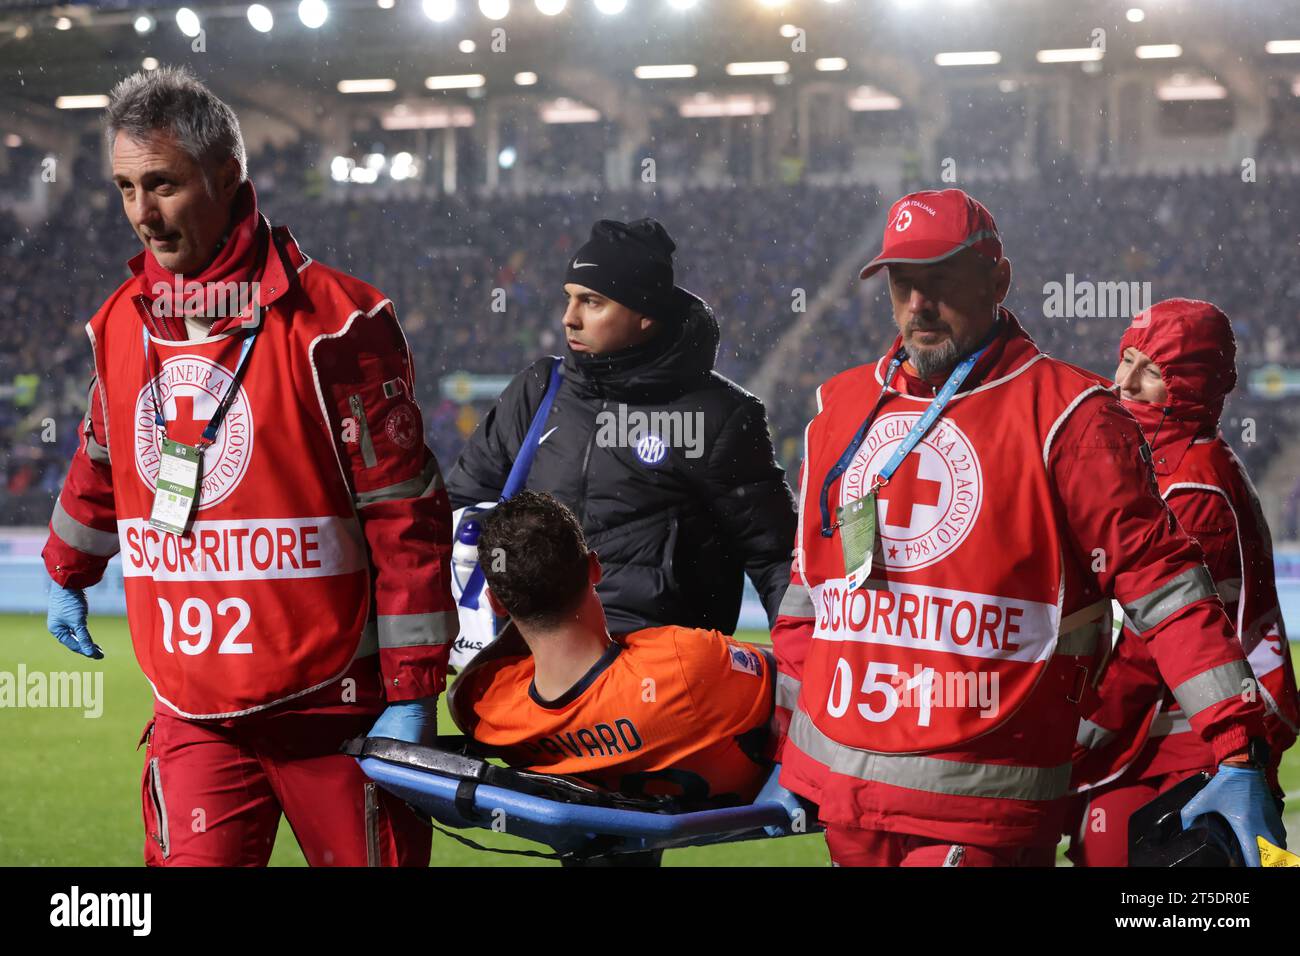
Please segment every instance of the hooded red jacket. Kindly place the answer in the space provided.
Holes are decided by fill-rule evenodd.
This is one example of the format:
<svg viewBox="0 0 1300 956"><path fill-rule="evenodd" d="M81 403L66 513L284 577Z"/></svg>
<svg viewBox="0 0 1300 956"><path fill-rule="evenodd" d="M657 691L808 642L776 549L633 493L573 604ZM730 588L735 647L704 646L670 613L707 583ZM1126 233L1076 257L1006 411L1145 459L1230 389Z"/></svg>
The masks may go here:
<svg viewBox="0 0 1300 956"><path fill-rule="evenodd" d="M328 302L353 296L380 303L331 339L331 355L345 356L324 369L303 358L302 374L315 375L321 395L333 398L326 416L315 410L321 442L334 444L327 457L337 458L342 474L322 475L320 481L345 481L364 535L371 568L373 622L378 651L357 658L347 675L395 702L434 696L445 688L448 651L456 632L456 615L450 589L451 514L437 462L423 440L423 423L414 398L414 368L391 302L360 281L314 261L301 251L287 227L272 228L258 211L252 184L245 182L235 200L231 233L216 260L194 283L250 278L259 283L265 323L320 323ZM119 551L118 517L103 398L99 380L92 382L80 442L53 513L43 557L52 580L67 588L86 588L99 581L111 557ZM136 294L168 295L157 287L161 268L147 251L130 260L132 275L108 300L105 309ZM186 340L184 324L172 309L145 310L151 333L162 340ZM398 404L411 436L400 442L383 438ZM224 334L241 321L237 318L216 319L209 334ZM366 423L356 423L347 393L357 392ZM135 310L126 310L113 321L139 323ZM365 438L345 440L349 420ZM352 372L359 361L366 374L359 386ZM109 369L104 374L126 376L126 370Z"/></svg>
<svg viewBox="0 0 1300 956"><path fill-rule="evenodd" d="M1097 592L1139 609L1170 589L1169 585L1202 570L1202 552L1181 532L1151 484L1151 469L1141 458L1141 429L1112 394L1089 389L1060 426L1045 461L1043 448L1007 447L1005 454L1027 462L1043 461L1056 505L1034 516L1045 523L1054 522L1074 564L1089 571ZM1039 845L1053 842L1064 814L1069 760L1061 786L1027 801L988 796L958 775L928 789L892 785L871 768L900 760L836 744L847 759L818 767L795 746L785 747L782 783L820 805L823 822L984 845ZM1196 588L1161 601L1159 618L1141 634L1165 679L1189 699L1205 701L1190 720L1220 760L1244 750L1249 737L1262 732L1263 707L1232 692L1219 694L1220 677L1245 670L1245 661L1219 597ZM803 685L804 669L817 621L809 586L796 562L772 635L778 663L777 718L785 722L805 711L804 700L827 691ZM1033 361L1047 361L1011 314L1004 310L1001 332L972 370L960 392L1002 379ZM805 461L801 474L800 510L805 520L817 521L817 495L829 463ZM873 397L869 389L852 401L826 405L820 413L860 422ZM890 386L910 396L931 397L936 387L914 376L905 365ZM958 761L977 762L998 735L989 734L968 743ZM1054 745L1063 727L1046 725L1031 730ZM940 754L923 760L951 759L954 754ZM1018 502L1000 501L998 507L1016 507Z"/></svg>
<svg viewBox="0 0 1300 956"><path fill-rule="evenodd" d="M1236 383L1234 335L1227 315L1208 302L1171 298L1140 314L1121 338L1120 353L1136 348L1159 367L1169 397L1164 405L1132 401L1122 403L1139 420L1151 449L1158 487L1187 534L1201 544L1206 563L1259 682L1258 696L1267 708L1266 730L1275 769L1282 752L1295 741L1300 705L1275 586L1271 538L1254 489L1244 469L1218 431L1224 401ZM1113 781L1129 767L1138 779L1215 767L1215 754L1190 728L1143 642L1126 625L1100 683L1098 704L1080 726L1075 783L1084 790Z"/></svg>

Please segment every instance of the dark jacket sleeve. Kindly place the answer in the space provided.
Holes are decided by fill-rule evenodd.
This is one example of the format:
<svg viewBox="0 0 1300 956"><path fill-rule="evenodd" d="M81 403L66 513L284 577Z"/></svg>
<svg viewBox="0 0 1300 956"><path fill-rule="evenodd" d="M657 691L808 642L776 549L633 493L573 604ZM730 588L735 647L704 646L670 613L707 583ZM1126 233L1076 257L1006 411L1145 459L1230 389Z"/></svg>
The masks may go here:
<svg viewBox="0 0 1300 956"><path fill-rule="evenodd" d="M546 391L553 359L546 357L536 362L516 375L498 397L476 429L447 475L446 482L452 510L485 501L495 502L499 497L532 419Z"/></svg>
<svg viewBox="0 0 1300 956"><path fill-rule="evenodd" d="M777 463L762 401L748 394L723 425L711 450L706 478L710 495L710 506L726 540L741 559L765 607L770 624L774 622L790 578L791 555L796 526L795 504L782 467Z"/></svg>

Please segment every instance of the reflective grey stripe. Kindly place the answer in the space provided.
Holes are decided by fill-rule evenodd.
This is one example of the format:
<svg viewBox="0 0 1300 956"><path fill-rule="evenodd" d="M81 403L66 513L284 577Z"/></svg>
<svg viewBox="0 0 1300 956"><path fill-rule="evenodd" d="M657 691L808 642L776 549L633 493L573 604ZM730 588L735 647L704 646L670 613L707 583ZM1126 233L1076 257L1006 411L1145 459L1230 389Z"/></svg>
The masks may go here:
<svg viewBox="0 0 1300 956"><path fill-rule="evenodd" d="M354 660L378 654L378 636L376 624L373 619L366 624L357 650L354 656Z"/></svg>
<svg viewBox="0 0 1300 956"><path fill-rule="evenodd" d="M435 458L431 457L420 474L414 478L377 489L358 493L354 498L359 509L375 502L423 497L427 496L443 488L443 480Z"/></svg>
<svg viewBox="0 0 1300 956"><path fill-rule="evenodd" d="M1060 798L1066 793L1071 775L1071 763L1051 767L1026 767L960 762L919 755L900 755L871 753L839 744L822 734L803 710L796 710L788 739L805 754L823 764L832 772L870 781L926 792L960 796L1038 801L1048 801Z"/></svg>
<svg viewBox="0 0 1300 956"><path fill-rule="evenodd" d="M82 552L95 556L108 557L118 553L120 546L118 535L114 532L101 531L82 524L68 514L59 499L56 503L51 520L51 527L61 540Z"/></svg>
<svg viewBox="0 0 1300 956"><path fill-rule="evenodd" d="M1099 601L1078 610L1064 618L1059 625L1060 634L1054 653L1071 656L1089 656L1095 654L1098 650L1103 624L1109 627L1111 613L1109 601Z"/></svg>
<svg viewBox="0 0 1300 956"><path fill-rule="evenodd" d="M1216 595L1213 582L1205 565L1198 565L1183 572L1170 579L1143 597L1124 605L1124 611L1139 633L1144 633L1159 624L1173 613L1196 601Z"/></svg>
<svg viewBox="0 0 1300 956"><path fill-rule="evenodd" d="M109 453L107 448L96 441L88 428L85 435L86 439L86 451L89 458L96 463L107 464L111 463Z"/></svg>
<svg viewBox="0 0 1300 956"><path fill-rule="evenodd" d="M1233 578L1216 582L1215 587L1221 599L1226 604L1231 604L1239 599L1242 588L1242 578Z"/></svg>
<svg viewBox="0 0 1300 956"><path fill-rule="evenodd" d="M1059 637L1054 653L1069 656L1086 656L1094 654L1097 648L1099 632L1098 625L1094 623L1076 629Z"/></svg>
<svg viewBox="0 0 1300 956"><path fill-rule="evenodd" d="M1088 749L1095 749L1107 745L1115 736L1115 732L1102 727L1086 719L1081 719L1076 736L1076 743Z"/></svg>
<svg viewBox="0 0 1300 956"><path fill-rule="evenodd" d="M778 614L786 616L802 618L815 618L815 611L811 597L805 587L801 584L790 582L780 603Z"/></svg>
<svg viewBox="0 0 1300 956"><path fill-rule="evenodd" d="M775 695L775 702L777 707L790 710L794 710L798 699L801 683L790 675L778 672L777 677Z"/></svg>
<svg viewBox="0 0 1300 956"><path fill-rule="evenodd" d="M1252 670L1244 659L1227 663L1203 672L1173 688L1174 695L1185 715L1189 718L1199 713L1208 707L1243 693L1255 680Z"/></svg>
<svg viewBox="0 0 1300 956"><path fill-rule="evenodd" d="M1193 730L1186 716L1180 713L1175 714L1164 711L1160 711L1153 720L1148 734L1151 738L1167 736L1173 734L1193 732Z"/></svg>
<svg viewBox="0 0 1300 956"><path fill-rule="evenodd" d="M378 647L391 648L447 644L458 635L458 612L451 612L378 616Z"/></svg>

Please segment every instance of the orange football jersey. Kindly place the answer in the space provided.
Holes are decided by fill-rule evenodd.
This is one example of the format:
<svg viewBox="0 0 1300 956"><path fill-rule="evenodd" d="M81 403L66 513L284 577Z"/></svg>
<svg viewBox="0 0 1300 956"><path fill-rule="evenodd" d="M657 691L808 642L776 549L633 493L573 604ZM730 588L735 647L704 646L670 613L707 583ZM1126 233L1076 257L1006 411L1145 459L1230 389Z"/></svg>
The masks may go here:
<svg viewBox="0 0 1300 956"><path fill-rule="evenodd" d="M533 684L534 661L516 632L513 653L483 653L456 681L451 710L462 730L515 766L547 773L572 775L606 789L633 795L670 794L691 802L751 802L765 780L769 721L773 710L774 667L767 653L714 631L668 626L631 632L614 644L571 689L554 701L541 700Z"/></svg>

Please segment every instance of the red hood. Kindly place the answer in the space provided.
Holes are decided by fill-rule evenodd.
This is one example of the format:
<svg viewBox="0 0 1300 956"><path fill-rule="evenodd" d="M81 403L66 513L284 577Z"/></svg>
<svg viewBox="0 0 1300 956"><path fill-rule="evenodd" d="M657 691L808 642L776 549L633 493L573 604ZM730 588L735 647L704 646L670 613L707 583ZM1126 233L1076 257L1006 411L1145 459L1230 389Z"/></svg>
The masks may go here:
<svg viewBox="0 0 1300 956"><path fill-rule="evenodd" d="M1213 304L1198 300L1176 298L1159 302L1136 316L1120 341L1119 356L1130 346L1142 352L1159 367L1169 398L1164 406L1125 400L1123 404L1138 420L1154 453L1157 474L1173 473L1194 438L1215 436L1225 400L1236 384L1236 342L1229 318Z"/></svg>

